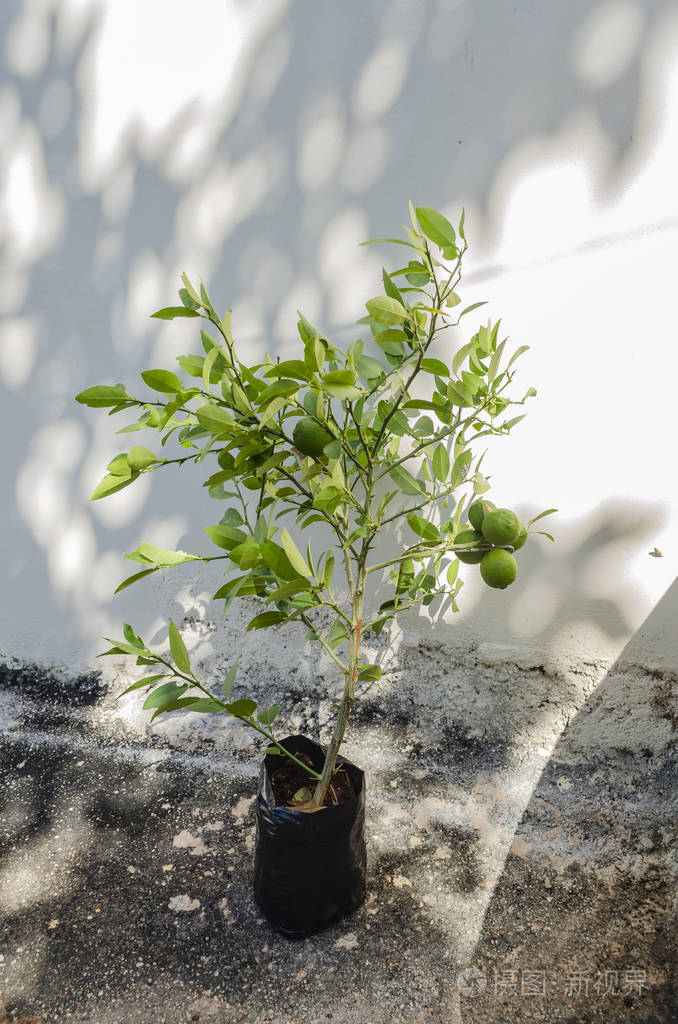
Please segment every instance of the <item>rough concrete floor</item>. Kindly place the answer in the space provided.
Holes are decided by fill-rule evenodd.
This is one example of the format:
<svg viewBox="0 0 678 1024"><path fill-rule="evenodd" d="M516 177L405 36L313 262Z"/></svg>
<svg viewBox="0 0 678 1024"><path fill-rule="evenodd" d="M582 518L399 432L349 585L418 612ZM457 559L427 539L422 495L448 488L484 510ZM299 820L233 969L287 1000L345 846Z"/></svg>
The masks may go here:
<svg viewBox="0 0 678 1024"><path fill-rule="evenodd" d="M253 800L258 770L256 747L225 754L203 738L189 751L160 737L140 739L124 729L96 678L61 684L34 671L5 671L0 692L1 847L0 852L0 1009L10 1020L87 1021L93 1024L182 1024L186 1022L408 1022L507 1024L517 1021L661 1024L678 1020L676 977L676 757L621 755L594 763L568 763L543 750L536 752L469 735L459 723L440 722L439 741L421 748L417 714L380 720L367 703L357 709L346 753L368 770L369 896L355 916L304 942L289 942L272 931L252 902Z"/></svg>

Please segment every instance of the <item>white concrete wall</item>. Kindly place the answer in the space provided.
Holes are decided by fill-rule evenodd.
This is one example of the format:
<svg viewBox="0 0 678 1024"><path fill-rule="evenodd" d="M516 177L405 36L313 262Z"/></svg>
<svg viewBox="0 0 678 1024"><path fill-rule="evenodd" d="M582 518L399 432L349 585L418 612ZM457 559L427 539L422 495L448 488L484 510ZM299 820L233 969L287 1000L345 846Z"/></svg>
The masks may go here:
<svg viewBox="0 0 678 1024"><path fill-rule="evenodd" d="M675 579L677 525L674 402L677 341L674 308L678 215L678 14L665 0L581 0L566 4L473 0L368 0L238 3L224 0L6 0L0 10L3 67L0 82L0 313L4 509L0 556L4 573L0 639L2 658L85 668L124 619L154 636L169 613L221 614L207 605L211 582L184 570L111 597L130 565L121 556L143 541L206 551L201 527L219 518L195 474L159 474L94 506L86 498L119 445L113 420L74 404L73 395L90 383L123 380L131 389L144 367L173 365L174 356L194 346L195 328L148 320L149 312L174 300L180 271L205 280L219 305L232 308L236 338L250 356L268 350L291 354L297 306L337 338L351 338L365 299L378 292L382 252L356 248L365 237L395 233L406 218L407 199L445 209L454 220L465 205L469 243L464 300L486 299L516 344L529 344L521 379L539 389L525 421L486 456L495 499L526 516L551 505L561 510L551 521L557 545L532 541L522 553L519 579L508 592L489 592L470 568L459 617L435 625L435 639L591 661L615 658ZM678 667L675 632L667 629L640 655L650 663L661 645L663 666ZM431 637L428 622L409 618L405 629L415 640Z"/></svg>

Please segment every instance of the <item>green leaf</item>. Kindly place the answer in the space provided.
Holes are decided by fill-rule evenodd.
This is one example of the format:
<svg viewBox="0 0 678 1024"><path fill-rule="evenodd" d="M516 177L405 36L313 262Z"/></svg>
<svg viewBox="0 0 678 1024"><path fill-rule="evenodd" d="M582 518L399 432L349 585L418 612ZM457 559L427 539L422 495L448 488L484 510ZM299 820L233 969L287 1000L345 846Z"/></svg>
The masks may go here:
<svg viewBox="0 0 678 1024"><path fill-rule="evenodd" d="M405 494L412 495L420 495L425 493L423 488L409 472L400 465L389 468L388 472L393 480Z"/></svg>
<svg viewBox="0 0 678 1024"><path fill-rule="evenodd" d="M410 515L407 519L408 524L415 534L427 541L439 541L441 538L438 528L431 522L421 517L414 515Z"/></svg>
<svg viewBox="0 0 678 1024"><path fill-rule="evenodd" d="M459 559L455 558L450 564L447 569L447 581L450 586L454 586L458 575L460 564Z"/></svg>
<svg viewBox="0 0 678 1024"><path fill-rule="evenodd" d="M149 387L158 392L170 394L183 393L184 386L179 377L171 371L160 369L153 369L141 372L141 377Z"/></svg>
<svg viewBox="0 0 678 1024"><path fill-rule="evenodd" d="M238 661L236 661L229 669L222 686L222 695L229 701L231 693L236 678L238 666Z"/></svg>
<svg viewBox="0 0 678 1024"><path fill-rule="evenodd" d="M264 628L281 623L288 620L288 616L282 612L268 611L259 614L252 619L246 627L247 631Z"/></svg>
<svg viewBox="0 0 678 1024"><path fill-rule="evenodd" d="M558 512L558 509L552 508L542 512L538 515L528 521L528 525L530 526L535 523L541 519L550 515Z"/></svg>
<svg viewBox="0 0 678 1024"><path fill-rule="evenodd" d="M201 306L201 298L189 280L185 272L182 272L181 277L182 282L186 290L193 301L197 306Z"/></svg>
<svg viewBox="0 0 678 1024"><path fill-rule="evenodd" d="M217 369L215 372L215 366L220 356L221 351L219 346L215 344L206 355L202 362L202 370L200 375L202 380L204 389L209 392L211 383L218 383L222 375Z"/></svg>
<svg viewBox="0 0 678 1024"><path fill-rule="evenodd" d="M530 346L528 345L523 345L516 350L511 357L507 366L507 371L511 367L514 362L525 352L529 350Z"/></svg>
<svg viewBox="0 0 678 1024"><path fill-rule="evenodd" d="M369 356L361 355L357 361L357 367L361 375L368 380L375 380L385 373L385 369L379 361Z"/></svg>
<svg viewBox="0 0 678 1024"><path fill-rule="evenodd" d="M526 414L522 414L508 420L501 424L501 428L500 429L504 430L509 431L519 422L524 419Z"/></svg>
<svg viewBox="0 0 678 1024"><path fill-rule="evenodd" d="M158 570L155 567L153 568L145 569L128 577L118 586L114 592L115 595L140 579Z"/></svg>
<svg viewBox="0 0 678 1024"><path fill-rule="evenodd" d="M449 369L445 363L440 360L432 358L424 358L421 362L421 368L429 373L443 377L449 377L450 373Z"/></svg>
<svg viewBox="0 0 678 1024"><path fill-rule="evenodd" d="M492 350L492 343L491 324L488 320L488 325L481 325L477 333L474 338L477 354L482 357L489 355Z"/></svg>
<svg viewBox="0 0 678 1024"><path fill-rule="evenodd" d="M409 589L412 584L414 577L414 561L410 557L401 561L395 572L391 574L391 578L395 584L397 593L401 593ZM383 607L379 610L383 610L384 606Z"/></svg>
<svg viewBox="0 0 678 1024"><path fill-rule="evenodd" d="M396 355L402 355L403 349L403 344L408 341L407 335L401 330L393 328L387 328L378 332L373 336L373 341L381 347L387 354Z"/></svg>
<svg viewBox="0 0 678 1024"><path fill-rule="evenodd" d="M348 635L346 626L342 620L336 619L330 630L327 640L328 645L333 649L346 639Z"/></svg>
<svg viewBox="0 0 678 1024"><path fill-rule="evenodd" d="M176 710L183 709L192 704L195 698L189 697L181 697L170 702L155 710L150 720L150 724L160 715Z"/></svg>
<svg viewBox="0 0 678 1024"><path fill-rule="evenodd" d="M252 716L256 710L258 704L254 700L246 698L242 698L226 705L227 711L234 716L244 718Z"/></svg>
<svg viewBox="0 0 678 1024"><path fill-rule="evenodd" d="M323 583L326 589L330 589L334 565L335 559L333 554L329 554L325 562L323 569Z"/></svg>
<svg viewBox="0 0 678 1024"><path fill-rule="evenodd" d="M269 539L260 546L261 556L264 563L275 575L279 579L287 581L298 579L301 574L293 567L287 554L284 549Z"/></svg>
<svg viewBox="0 0 678 1024"><path fill-rule="evenodd" d="M383 267L382 272L382 278L386 295L396 300L402 304L402 296L398 288L393 281L387 271Z"/></svg>
<svg viewBox="0 0 678 1024"><path fill-rule="evenodd" d="M234 421L227 411L221 407L210 403L206 403L197 409L195 413L196 418L199 424L211 434L218 435L229 433L234 425Z"/></svg>
<svg viewBox="0 0 678 1024"><path fill-rule="evenodd" d="M462 379L466 389L471 396L477 394L482 385L482 381L478 375L466 371L462 371ZM456 382L458 386L461 382Z"/></svg>
<svg viewBox="0 0 678 1024"><path fill-rule="evenodd" d="M278 715L280 709L279 705L276 704L266 709L260 710L257 714L257 718L260 723L265 726L270 726Z"/></svg>
<svg viewBox="0 0 678 1024"><path fill-rule="evenodd" d="M200 302L195 300L187 288L181 288L178 293L183 305L186 307L194 310L199 308L201 304Z"/></svg>
<svg viewBox="0 0 678 1024"><path fill-rule="evenodd" d="M132 483L140 475L136 472L127 477L123 477L110 474L104 477L94 490L90 496L90 500L94 501L120 490Z"/></svg>
<svg viewBox="0 0 678 1024"><path fill-rule="evenodd" d="M478 308L482 307L483 305L487 304L487 300L476 302L468 306L461 312L460 317L462 317Z"/></svg>
<svg viewBox="0 0 678 1024"><path fill-rule="evenodd" d="M155 546L144 541L137 550L126 557L131 558L131 554L139 554L143 559L163 567L173 567L188 561L201 559L197 556L181 551L173 551Z"/></svg>
<svg viewBox="0 0 678 1024"><path fill-rule="evenodd" d="M123 633L126 640L132 645L142 652L146 652L146 647L142 639L135 632L132 626L127 623L123 623Z"/></svg>
<svg viewBox="0 0 678 1024"><path fill-rule="evenodd" d="M488 377L489 381L494 381L498 371L501 359L506 342L505 338L497 347L493 354L488 367Z"/></svg>
<svg viewBox="0 0 678 1024"><path fill-rule="evenodd" d="M472 461L472 451L469 449L462 452L455 458L450 476L450 485L453 489L465 480Z"/></svg>
<svg viewBox="0 0 678 1024"><path fill-rule="evenodd" d="M463 346L458 350L453 358L452 365L452 372L457 373L460 367L466 359L475 349L473 342L469 342Z"/></svg>
<svg viewBox="0 0 678 1024"><path fill-rule="evenodd" d="M299 334L304 344L310 340L315 338L319 338L320 333L304 316L298 309L297 312L299 319L297 325Z"/></svg>
<svg viewBox="0 0 678 1024"><path fill-rule="evenodd" d="M258 405L262 406L277 398L287 398L297 393L299 389L299 384L297 380L281 379L268 386L256 399Z"/></svg>
<svg viewBox="0 0 678 1024"><path fill-rule="evenodd" d="M236 596L252 596L259 593L261 588L257 588L250 574L246 574L230 580L216 591L213 597L214 600L221 599L225 600L224 611L228 609L233 602Z"/></svg>
<svg viewBox="0 0 678 1024"><path fill-rule="evenodd" d="M334 485L327 485L322 488L314 495L313 502L314 507L324 510L329 509L341 502L344 492L339 488Z"/></svg>
<svg viewBox="0 0 678 1024"><path fill-rule="evenodd" d="M297 574L310 579L311 577L311 572L303 556L296 546L287 529L285 527L282 532L280 540L286 555L291 565Z"/></svg>
<svg viewBox="0 0 678 1024"><path fill-rule="evenodd" d="M379 666L372 664L360 667L357 677L359 681L374 681L380 679L382 675L382 670Z"/></svg>
<svg viewBox="0 0 678 1024"><path fill-rule="evenodd" d="M465 214L465 210L466 209L462 208L459 224L458 230L460 235L465 242L466 238L464 231Z"/></svg>
<svg viewBox="0 0 678 1024"><path fill-rule="evenodd" d="M181 317L196 317L200 315L195 309L180 306L176 307L165 307L151 314L151 318L155 318L163 320L172 320Z"/></svg>
<svg viewBox="0 0 678 1024"><path fill-rule="evenodd" d="M197 698L189 703L185 704L186 710L203 713L225 713L226 710L223 705L216 700L204 697L202 698Z"/></svg>
<svg viewBox="0 0 678 1024"><path fill-rule="evenodd" d="M230 555L231 560L236 564L244 571L252 568L261 563L261 549L259 544L253 541L248 540L231 548Z"/></svg>
<svg viewBox="0 0 678 1024"><path fill-rule="evenodd" d="M344 369L330 372L322 376L323 384L328 384L349 385L354 383L357 378L357 374L352 369Z"/></svg>
<svg viewBox="0 0 678 1024"><path fill-rule="evenodd" d="M441 443L435 449L432 460L432 468L435 478L441 482L446 482L448 477L450 465L449 455L445 445Z"/></svg>
<svg viewBox="0 0 678 1024"><path fill-rule="evenodd" d="M266 407L259 410L259 424L261 428L278 413L277 412L287 404L287 397L280 396L270 401Z"/></svg>
<svg viewBox="0 0 678 1024"><path fill-rule="evenodd" d="M304 361L298 360L287 360L273 366L266 372L265 377L272 378L292 377L308 383L312 378L312 374Z"/></svg>
<svg viewBox="0 0 678 1024"><path fill-rule="evenodd" d="M415 248L417 247L402 239L382 237L384 238L375 238L364 241L359 244L363 246L377 244L397 244L406 246L410 248Z"/></svg>
<svg viewBox="0 0 678 1024"><path fill-rule="evenodd" d="M201 301L204 307L214 314L214 309L210 300L206 289L203 282L201 280L200 289L200 293Z"/></svg>
<svg viewBox="0 0 678 1024"><path fill-rule="evenodd" d="M360 396L362 392L353 385L358 376L355 372L349 369L328 372L321 377L323 390L334 397L351 400Z"/></svg>
<svg viewBox="0 0 678 1024"><path fill-rule="evenodd" d="M179 685L174 680L158 687L149 694L145 700L142 706L144 710L160 708L182 696L189 687L185 684Z"/></svg>
<svg viewBox="0 0 678 1024"><path fill-rule="evenodd" d="M205 361L203 357L192 355L183 355L176 358L181 369L190 376L198 378L202 377L204 363ZM215 381L219 379L217 375Z"/></svg>
<svg viewBox="0 0 678 1024"><path fill-rule="evenodd" d="M171 654L178 669L183 673L192 674L188 652L183 639L173 621L170 618L169 625L169 638Z"/></svg>
<svg viewBox="0 0 678 1024"><path fill-rule="evenodd" d="M424 234L439 247L446 247L455 246L456 236L454 229L446 217L434 209L425 207L416 207L416 213L417 219Z"/></svg>
<svg viewBox="0 0 678 1024"><path fill-rule="evenodd" d="M132 471L140 471L145 468L154 463L160 463L165 461L157 456L147 448L140 446L133 446L127 455L127 462Z"/></svg>
<svg viewBox="0 0 678 1024"><path fill-rule="evenodd" d="M287 599L301 592L311 589L313 585L311 581L306 579L297 579L286 583L268 595L266 599L266 603L282 601Z"/></svg>
<svg viewBox="0 0 678 1024"><path fill-rule="evenodd" d="M426 416L422 416L415 422L413 429L414 434L419 438L432 437L435 428L430 417ZM391 423L397 417L393 416ZM397 412L396 416L400 414Z"/></svg>
<svg viewBox="0 0 678 1024"><path fill-rule="evenodd" d="M440 406L431 401L422 399L414 399L404 403L402 407L404 409L425 409L438 412L440 410Z"/></svg>
<svg viewBox="0 0 678 1024"><path fill-rule="evenodd" d="M114 407L130 399L126 392L125 387L121 384L116 384L111 386L99 385L88 388L79 393L76 397L76 401L89 407L96 408Z"/></svg>
<svg viewBox="0 0 678 1024"><path fill-rule="evenodd" d="M324 362L326 353L325 348L320 339L317 335L312 335L305 341L304 348L304 363L312 375L321 370Z"/></svg>
<svg viewBox="0 0 678 1024"><path fill-rule="evenodd" d="M213 542L217 546L225 550L230 550L243 543L247 540L247 534L242 530L221 523L220 525L205 527L205 531Z"/></svg>
<svg viewBox="0 0 678 1024"><path fill-rule="evenodd" d="M404 306L398 300L388 296L380 296L366 302L366 307L372 318L379 323L389 326L401 323L408 317L408 313Z"/></svg>
<svg viewBox="0 0 678 1024"><path fill-rule="evenodd" d="M118 654L122 653L127 654L131 654L137 656L140 654L140 650L138 646L123 641L115 640L105 637L103 638L113 645L112 649L96 657L101 657L113 654Z"/></svg>
<svg viewBox="0 0 678 1024"><path fill-rule="evenodd" d="M115 457L107 466L107 470L110 475L121 477L128 477L131 475L131 471L127 456L127 453L121 453Z"/></svg>
<svg viewBox="0 0 678 1024"><path fill-rule="evenodd" d="M476 472L473 479L474 488L474 494L479 495L487 492L490 488L490 484L480 472Z"/></svg>
<svg viewBox="0 0 678 1024"><path fill-rule="evenodd" d="M415 287L424 287L430 281L430 273L423 263L416 261L409 261L407 268L403 271L409 284Z"/></svg>
<svg viewBox="0 0 678 1024"><path fill-rule="evenodd" d="M474 404L472 395L462 380L448 383L448 398L453 405L464 407L473 407Z"/></svg>
<svg viewBox="0 0 678 1024"><path fill-rule="evenodd" d="M161 679L166 678L166 674L158 674L147 676L133 683L115 698L116 701L131 692L148 686Z"/></svg>

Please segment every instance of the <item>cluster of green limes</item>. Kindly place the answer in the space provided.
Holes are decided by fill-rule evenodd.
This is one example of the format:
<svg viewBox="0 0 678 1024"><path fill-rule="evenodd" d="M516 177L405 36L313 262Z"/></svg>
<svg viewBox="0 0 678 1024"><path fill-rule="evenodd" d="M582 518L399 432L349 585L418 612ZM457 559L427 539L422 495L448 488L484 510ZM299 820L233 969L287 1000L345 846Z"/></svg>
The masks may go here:
<svg viewBox="0 0 678 1024"><path fill-rule="evenodd" d="M465 527L455 535L455 543L473 543L486 550L457 550L456 555L464 564L479 564L481 576L487 585L493 588L504 589L514 581L517 575L517 563L512 553L505 549L510 546L514 552L523 546L527 538L527 530L513 512L507 509L497 509L491 501L477 500L470 506L468 514L471 528Z"/></svg>

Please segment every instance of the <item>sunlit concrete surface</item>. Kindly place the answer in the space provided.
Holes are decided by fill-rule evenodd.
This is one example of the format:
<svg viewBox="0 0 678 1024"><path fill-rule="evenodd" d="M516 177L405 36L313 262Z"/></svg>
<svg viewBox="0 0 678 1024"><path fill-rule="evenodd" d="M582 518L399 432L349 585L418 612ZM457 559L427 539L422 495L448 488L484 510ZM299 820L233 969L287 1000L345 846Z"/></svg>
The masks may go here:
<svg viewBox="0 0 678 1024"><path fill-rule="evenodd" d="M3 734L0 875L0 988L11 1009L55 1020L183 1023L195 1012L217 1021L278 1021L471 1022L496 1024L569 1021L671 1023L676 1011L676 837L675 670L638 663L647 642L657 644L668 625L675 595L668 593L614 664L509 659L476 649L460 660L456 646L430 642L409 646L378 638L387 671L379 683L366 685L353 709L346 753L366 770L369 892L363 909L323 933L296 944L279 938L263 920L252 901L253 806L261 749L235 720L177 712L151 725L132 694L117 703L111 697L130 679L113 672L110 691L97 675L65 680L21 668L2 673ZM316 685L324 666L300 636L280 645L274 659L254 641L242 655L242 686L261 699L274 688L281 698L280 730L328 737L333 703ZM195 664L217 678L230 658L228 649L207 653L214 626L197 618L185 624Z"/></svg>

